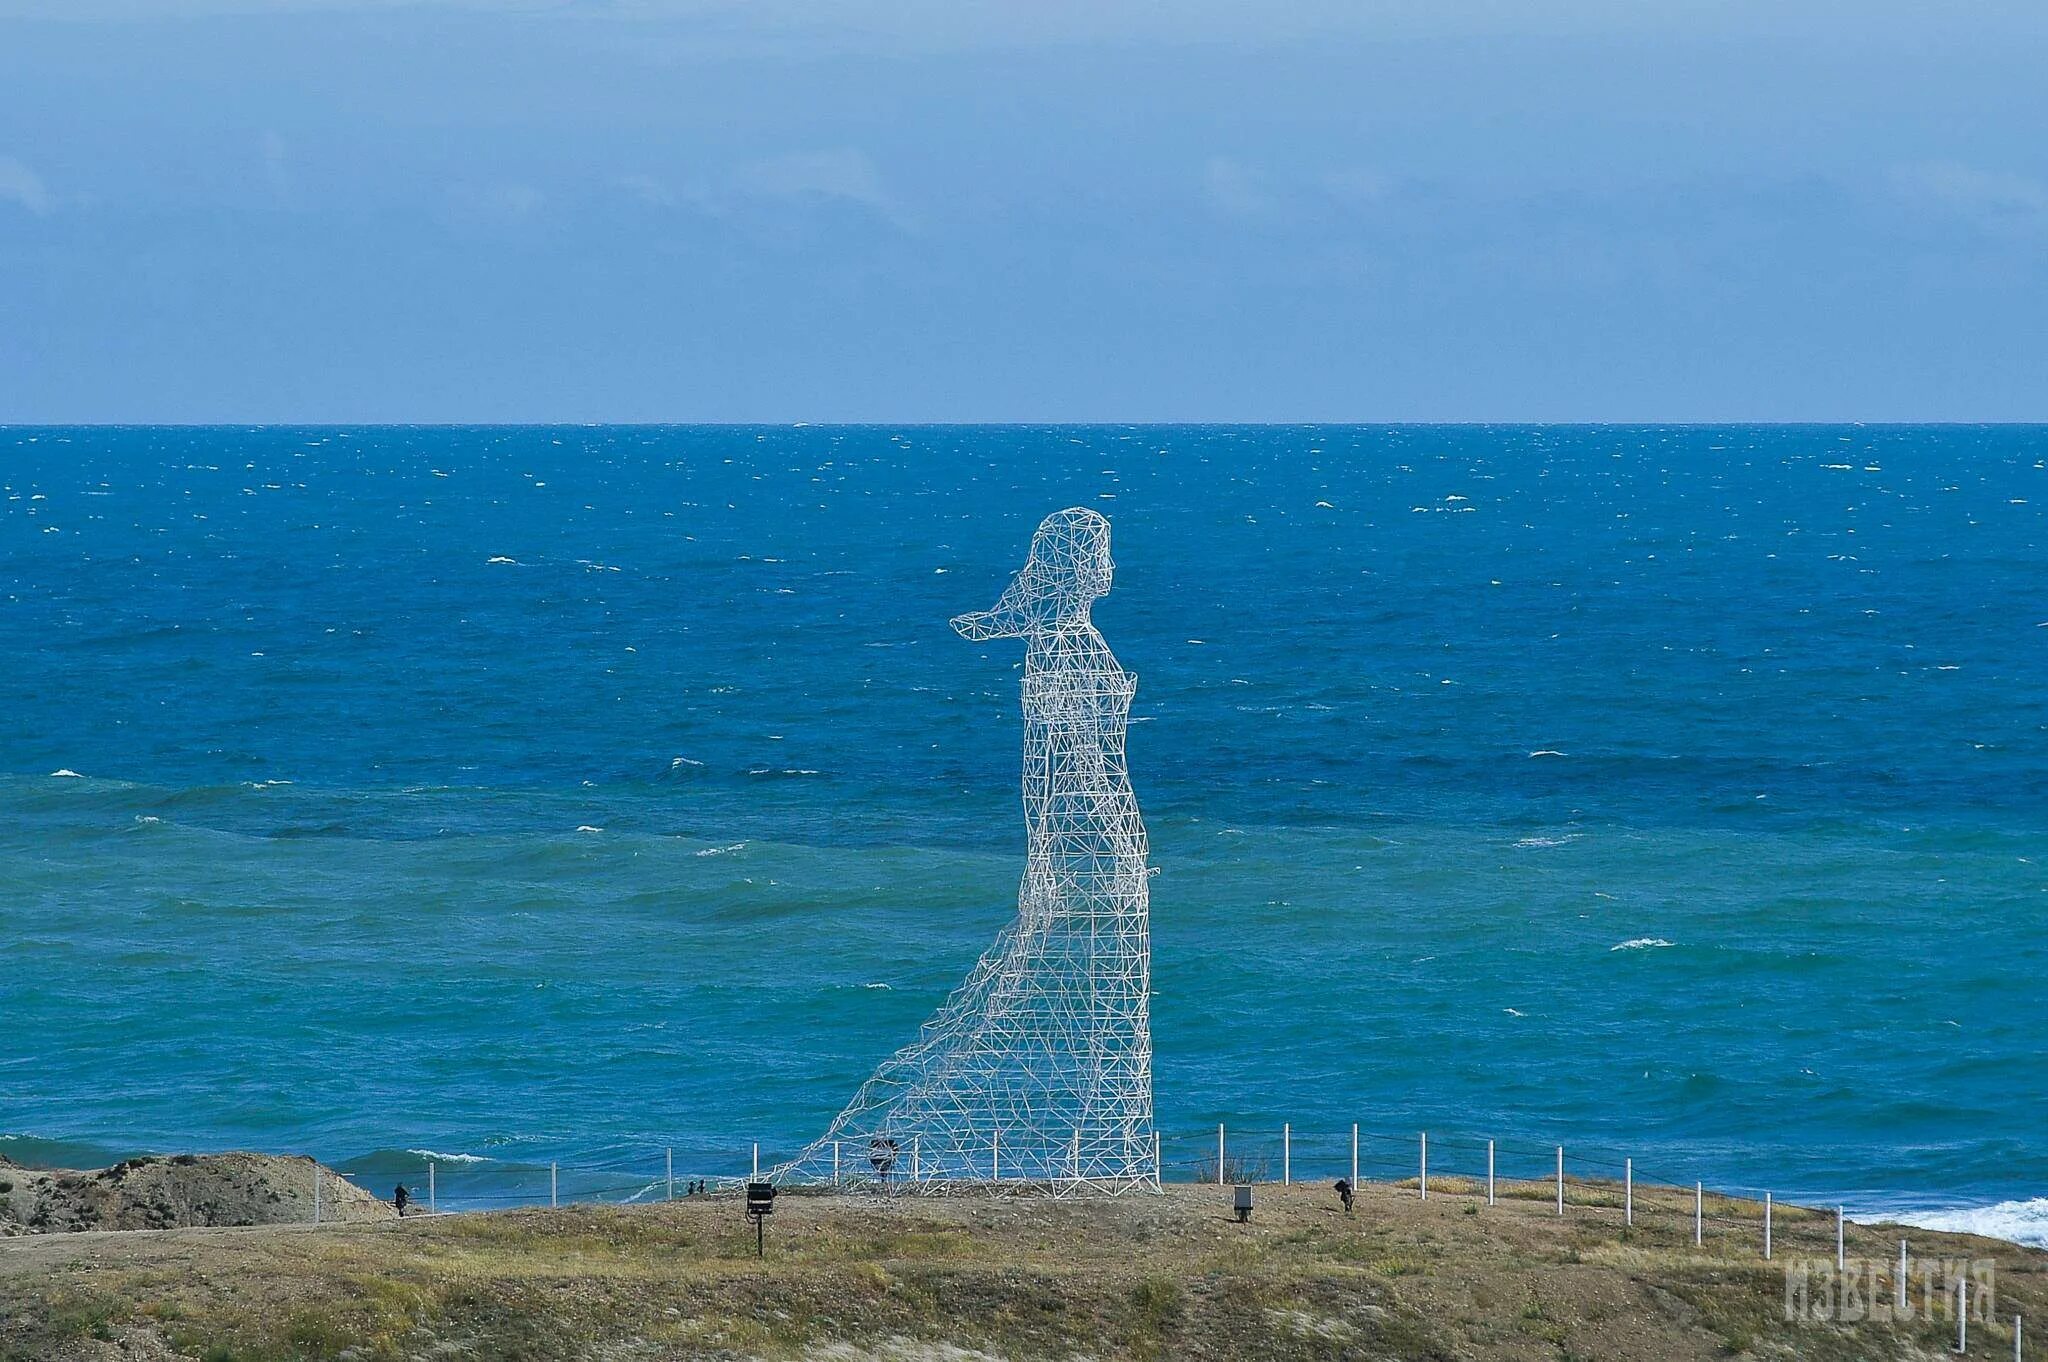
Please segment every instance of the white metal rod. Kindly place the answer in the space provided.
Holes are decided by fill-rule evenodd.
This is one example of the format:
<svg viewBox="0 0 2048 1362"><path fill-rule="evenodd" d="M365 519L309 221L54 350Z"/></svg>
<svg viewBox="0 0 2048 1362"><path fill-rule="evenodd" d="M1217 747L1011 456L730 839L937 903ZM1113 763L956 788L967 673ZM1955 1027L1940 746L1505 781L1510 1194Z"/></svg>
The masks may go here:
<svg viewBox="0 0 2048 1362"><path fill-rule="evenodd" d="M1163 1183L1162 1137L1160 1132L1155 1128L1153 1144L1154 1172L1154 1179L1156 1184Z"/></svg>
<svg viewBox="0 0 2048 1362"><path fill-rule="evenodd" d="M1695 1199L1695 1246L1703 1245L1703 1184L1696 1180Z"/></svg>
<svg viewBox="0 0 2048 1362"><path fill-rule="evenodd" d="M1283 1123L1283 1186L1291 1185L1291 1123Z"/></svg>
<svg viewBox="0 0 2048 1362"><path fill-rule="evenodd" d="M1564 1146L1558 1146L1556 1150L1556 1214L1561 1217L1564 1215L1565 1201L1564 1167Z"/></svg>
<svg viewBox="0 0 2048 1362"><path fill-rule="evenodd" d="M2023 1318L2015 1314L2013 1330L2014 1348L2013 1352L2014 1362L2023 1362Z"/></svg>
<svg viewBox="0 0 2048 1362"><path fill-rule="evenodd" d="M997 1131L991 1135L992 1169L992 1181L999 1183L1001 1179L1000 1156L1000 1135Z"/></svg>
<svg viewBox="0 0 2048 1362"><path fill-rule="evenodd" d="M1492 1138L1487 1141L1487 1205L1495 1205L1495 1142Z"/></svg>
<svg viewBox="0 0 2048 1362"><path fill-rule="evenodd" d="M1357 1123L1353 1123L1351 1134L1351 1183L1354 1193L1358 1191L1359 1181L1359 1128Z"/></svg>
<svg viewBox="0 0 2048 1362"><path fill-rule="evenodd" d="M1845 1209L1838 1205L1837 1220L1837 1246L1836 1263L1838 1273L1845 1270Z"/></svg>
<svg viewBox="0 0 2048 1362"><path fill-rule="evenodd" d="M1625 1160L1625 1227L1632 1227L1633 1221L1633 1158L1628 1156Z"/></svg>
<svg viewBox="0 0 2048 1362"><path fill-rule="evenodd" d="M921 1181L921 1136L914 1135L912 1151L912 1182Z"/></svg>
<svg viewBox="0 0 2048 1362"><path fill-rule="evenodd" d="M1773 1253L1773 1205L1772 1194L1767 1191L1765 1196L1764 1211L1763 1251L1766 1261L1771 1260Z"/></svg>
<svg viewBox="0 0 2048 1362"><path fill-rule="evenodd" d="M1218 1154L1216 1180L1219 1186L1225 1182L1225 1131L1223 1123L1219 1123L1218 1130Z"/></svg>
<svg viewBox="0 0 2048 1362"><path fill-rule="evenodd" d="M1081 1133L1078 1127L1074 1131L1072 1136L1070 1161L1071 1165L1071 1174L1074 1180L1078 1182L1081 1177Z"/></svg>
<svg viewBox="0 0 2048 1362"><path fill-rule="evenodd" d="M558 1163L551 1161L550 1170L550 1201L551 1207L558 1207Z"/></svg>
<svg viewBox="0 0 2048 1362"><path fill-rule="evenodd" d="M1957 1290L1957 1317L1958 1327L1957 1342L1955 1351L1959 1354L1965 1354L1967 1350L1968 1295L1969 1280L1966 1275L1958 1279Z"/></svg>
<svg viewBox="0 0 2048 1362"><path fill-rule="evenodd" d="M1898 1265L1895 1281L1895 1308L1902 1316L1907 1306L1908 1276L1908 1240L1901 1238L1900 1243Z"/></svg>
<svg viewBox="0 0 2048 1362"><path fill-rule="evenodd" d="M840 1142L836 1140L832 1142L833 1168L833 1184L836 1188L840 1181Z"/></svg>
<svg viewBox="0 0 2048 1362"><path fill-rule="evenodd" d="M1419 1189L1420 1199L1426 1200L1427 1194L1428 1154L1427 1132L1421 1132L1420 1139Z"/></svg>

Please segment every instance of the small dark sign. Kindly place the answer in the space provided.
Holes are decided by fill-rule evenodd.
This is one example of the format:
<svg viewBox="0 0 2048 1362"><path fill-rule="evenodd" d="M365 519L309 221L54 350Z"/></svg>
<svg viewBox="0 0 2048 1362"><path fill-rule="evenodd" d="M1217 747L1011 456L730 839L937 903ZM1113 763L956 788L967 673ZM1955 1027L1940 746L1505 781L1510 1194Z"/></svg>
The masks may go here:
<svg viewBox="0 0 2048 1362"><path fill-rule="evenodd" d="M774 1183L756 1181L746 1184L746 1207L748 1215L757 1216L764 1216L772 1213L773 1203L776 1193Z"/></svg>

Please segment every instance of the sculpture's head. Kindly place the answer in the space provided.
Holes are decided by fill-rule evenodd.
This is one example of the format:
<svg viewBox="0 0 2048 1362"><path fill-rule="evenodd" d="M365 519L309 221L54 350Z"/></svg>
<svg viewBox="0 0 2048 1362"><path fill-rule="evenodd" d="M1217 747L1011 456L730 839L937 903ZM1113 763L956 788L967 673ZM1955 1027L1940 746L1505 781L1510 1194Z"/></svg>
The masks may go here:
<svg viewBox="0 0 2048 1362"><path fill-rule="evenodd" d="M1109 591L1113 575L1108 522L1102 515L1084 508L1069 508L1047 517L1035 532L1027 561L992 610L961 615L952 620L952 628L973 641L1014 637L1086 623L1092 602Z"/></svg>

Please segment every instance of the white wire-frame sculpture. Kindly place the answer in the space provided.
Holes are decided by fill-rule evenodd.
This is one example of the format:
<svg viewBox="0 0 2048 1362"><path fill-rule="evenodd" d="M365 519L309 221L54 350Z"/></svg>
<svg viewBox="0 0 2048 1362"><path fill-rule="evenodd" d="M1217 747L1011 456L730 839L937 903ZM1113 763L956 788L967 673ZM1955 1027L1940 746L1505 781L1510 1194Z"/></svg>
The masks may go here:
<svg viewBox="0 0 2048 1362"><path fill-rule="evenodd" d="M1077 507L1054 513L1037 527L1026 563L992 609L955 617L951 626L969 640L1024 639L1022 798L1028 850L1016 917L910 1045L883 1062L819 1139L770 1175L781 1182L930 1191L966 1183L1012 1184L1058 1195L1159 1188L1151 1072L1147 838L1127 770L1125 738L1136 678L1122 669L1089 617L1092 603L1110 590L1113 570L1107 519Z"/></svg>

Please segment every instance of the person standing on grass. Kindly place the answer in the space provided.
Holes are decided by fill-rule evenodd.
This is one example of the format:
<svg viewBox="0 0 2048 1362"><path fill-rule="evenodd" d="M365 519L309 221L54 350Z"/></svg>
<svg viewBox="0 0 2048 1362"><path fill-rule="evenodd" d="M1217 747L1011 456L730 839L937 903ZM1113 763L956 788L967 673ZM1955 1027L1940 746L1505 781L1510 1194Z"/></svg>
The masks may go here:
<svg viewBox="0 0 2048 1362"><path fill-rule="evenodd" d="M394 1204L398 1215L401 1219L406 1213L411 1200L409 1190L401 1183L396 1186L394 1194Z"/></svg>

